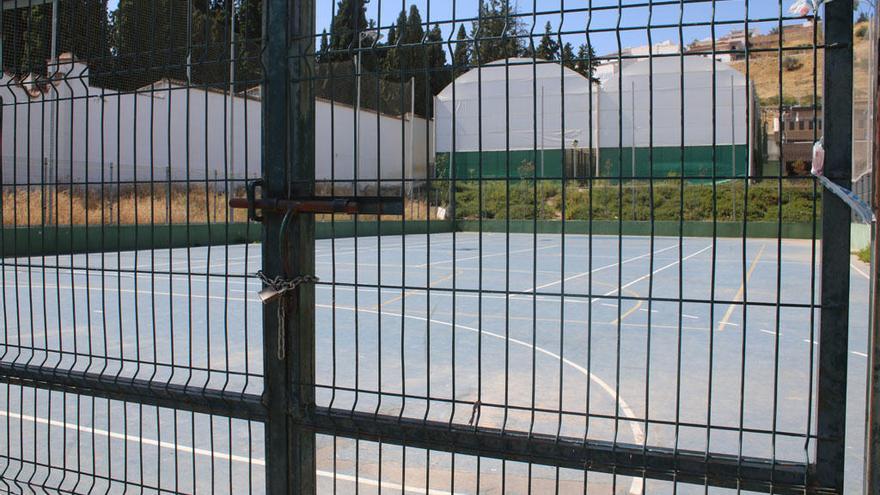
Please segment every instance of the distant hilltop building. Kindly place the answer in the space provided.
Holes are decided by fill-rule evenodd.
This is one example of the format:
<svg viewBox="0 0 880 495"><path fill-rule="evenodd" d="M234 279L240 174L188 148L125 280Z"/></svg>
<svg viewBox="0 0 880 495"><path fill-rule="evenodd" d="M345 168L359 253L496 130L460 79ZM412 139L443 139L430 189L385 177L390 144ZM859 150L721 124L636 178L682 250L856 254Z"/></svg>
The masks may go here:
<svg viewBox="0 0 880 495"><path fill-rule="evenodd" d="M739 29L719 37L713 42L711 37L694 41L685 49L685 53L692 54L703 54L711 57L714 51L716 60L724 62L730 62L743 59L745 58L746 39L755 35L755 30L750 31L751 36L747 36L745 29Z"/></svg>
<svg viewBox="0 0 880 495"><path fill-rule="evenodd" d="M714 41L709 37L693 41L685 49L686 54L701 54L710 57L714 51L716 60L728 63L745 59L746 43L748 39L749 49L774 49L780 46L780 32L778 27L774 27L767 33L762 34L752 28L747 37L745 29L738 29L717 37ZM784 46L789 46L795 44L800 40L804 45L811 45L813 33L813 20L808 20L803 23L783 25L781 33Z"/></svg>

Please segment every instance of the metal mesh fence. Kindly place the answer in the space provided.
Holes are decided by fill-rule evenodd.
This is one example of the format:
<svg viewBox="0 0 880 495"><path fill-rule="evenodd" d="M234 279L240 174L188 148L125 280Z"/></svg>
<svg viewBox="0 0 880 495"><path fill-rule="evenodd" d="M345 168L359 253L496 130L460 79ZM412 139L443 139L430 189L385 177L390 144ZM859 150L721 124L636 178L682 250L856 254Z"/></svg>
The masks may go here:
<svg viewBox="0 0 880 495"><path fill-rule="evenodd" d="M4 1L2 39L2 338L0 364L0 480L6 491L246 493L844 493L849 291L849 210L809 175L814 141L824 139L827 177L849 186L855 170L853 95L870 94L853 76L854 55L863 52L851 0L836 0L815 11L792 12L785 1L693 0L542 2L427 0L404 2L249 0L225 1Z"/></svg>

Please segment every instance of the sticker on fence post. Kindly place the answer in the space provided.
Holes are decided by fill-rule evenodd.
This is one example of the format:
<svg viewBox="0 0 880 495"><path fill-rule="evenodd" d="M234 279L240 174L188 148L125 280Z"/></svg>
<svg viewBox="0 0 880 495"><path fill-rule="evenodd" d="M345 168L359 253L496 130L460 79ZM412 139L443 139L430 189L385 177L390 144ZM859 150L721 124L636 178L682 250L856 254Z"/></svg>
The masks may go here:
<svg viewBox="0 0 880 495"><path fill-rule="evenodd" d="M798 0L792 4L789 9L790 13L801 16L805 16L819 10L819 6L822 2L819 0Z"/></svg>
<svg viewBox="0 0 880 495"><path fill-rule="evenodd" d="M821 184L827 189L843 200L863 223L870 224L874 221L873 213L869 205L856 194L850 190L836 184L824 176L824 166L825 152L822 140L815 142L813 149L813 157L811 171L812 175L818 178Z"/></svg>

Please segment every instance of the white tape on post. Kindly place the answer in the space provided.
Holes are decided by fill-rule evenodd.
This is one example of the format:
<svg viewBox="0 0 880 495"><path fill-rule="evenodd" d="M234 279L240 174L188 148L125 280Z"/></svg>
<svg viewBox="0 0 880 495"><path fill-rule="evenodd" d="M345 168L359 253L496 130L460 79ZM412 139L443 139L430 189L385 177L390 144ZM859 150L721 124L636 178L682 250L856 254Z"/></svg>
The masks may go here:
<svg viewBox="0 0 880 495"><path fill-rule="evenodd" d="M863 223L870 225L874 219L873 213L869 205L856 194L850 190L836 184L824 176L824 167L825 151L821 140L815 143L813 147L813 157L811 171L812 175L816 177L825 188L843 200Z"/></svg>

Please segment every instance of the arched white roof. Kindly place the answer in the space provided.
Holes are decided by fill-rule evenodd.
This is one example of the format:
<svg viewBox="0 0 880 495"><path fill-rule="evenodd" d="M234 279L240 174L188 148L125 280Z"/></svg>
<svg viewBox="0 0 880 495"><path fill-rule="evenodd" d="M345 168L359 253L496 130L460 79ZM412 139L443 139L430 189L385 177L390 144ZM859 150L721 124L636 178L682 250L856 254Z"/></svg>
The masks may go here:
<svg viewBox="0 0 880 495"><path fill-rule="evenodd" d="M537 146L548 149L570 147L575 140L584 143L589 141L591 94L595 103L599 87L581 74L558 63L528 58L509 58L495 61L470 70L458 77L436 96L435 107L437 150L441 152L460 151L533 149Z"/></svg>
<svg viewBox="0 0 880 495"><path fill-rule="evenodd" d="M652 61L647 59L637 61L630 64L625 64L622 71L618 71L603 84L603 91L617 91L621 76L625 80L631 78L647 78L650 73L655 81L666 81L672 78L679 79L682 71L681 67L682 61L679 56L659 57ZM684 57L685 88L706 85L711 86L711 75L713 70L713 60L709 57L691 55ZM745 75L724 62L714 61L714 68L718 82L726 81L724 86L729 88L731 75L735 86L742 86L746 84ZM625 93L628 88L624 88Z"/></svg>
<svg viewBox="0 0 880 495"><path fill-rule="evenodd" d="M559 95L564 80L566 94L588 93L590 80L579 73L556 62L529 58L512 58L497 60L469 70L447 85L436 97L442 101L452 100L454 90L456 100L475 98L478 90L478 82L482 82L483 90L494 90L508 86L511 95L533 91L532 80L538 81L537 87L539 92L543 81L546 95L551 88Z"/></svg>
<svg viewBox="0 0 880 495"><path fill-rule="evenodd" d="M677 147L684 141L685 146L700 146L746 144L753 130L749 117L755 117L755 108L749 113L750 106L755 104L753 91L744 74L725 63L701 56L685 56L683 74L681 57L674 56L642 60L629 64L602 84L599 101L599 141L601 147ZM622 126L623 134L618 133Z"/></svg>

